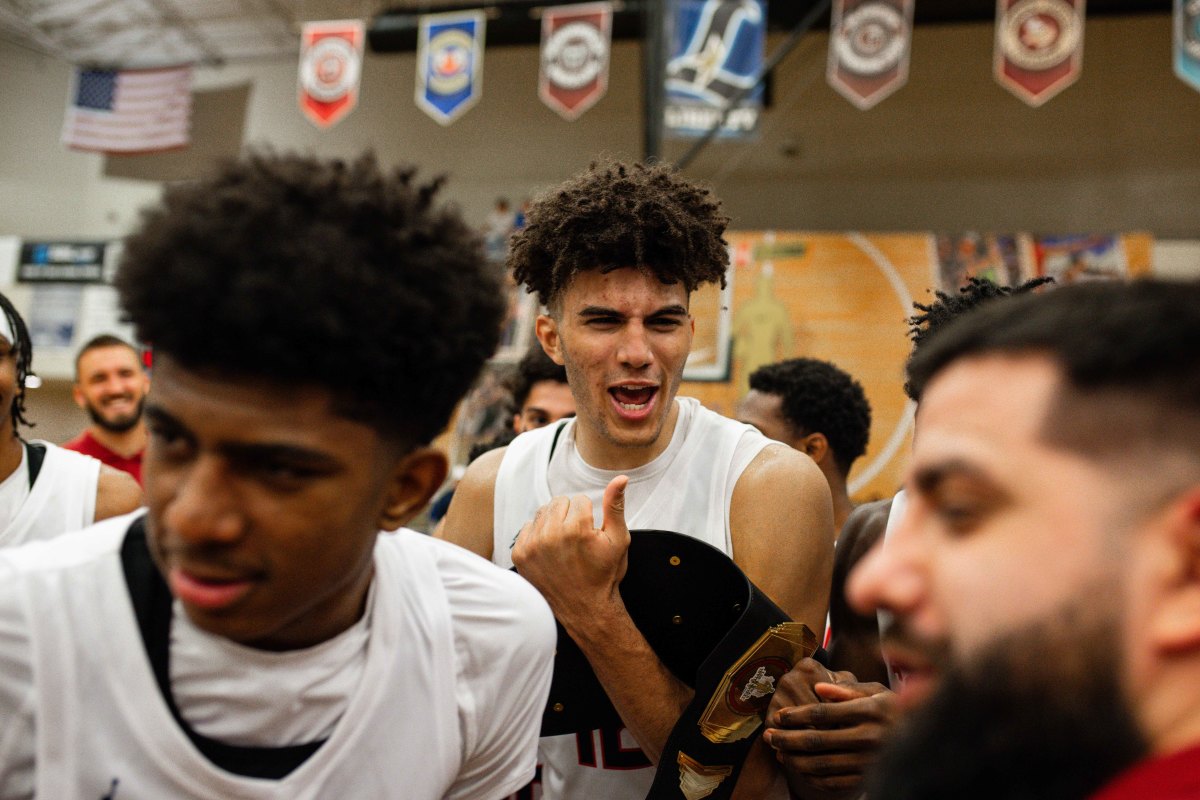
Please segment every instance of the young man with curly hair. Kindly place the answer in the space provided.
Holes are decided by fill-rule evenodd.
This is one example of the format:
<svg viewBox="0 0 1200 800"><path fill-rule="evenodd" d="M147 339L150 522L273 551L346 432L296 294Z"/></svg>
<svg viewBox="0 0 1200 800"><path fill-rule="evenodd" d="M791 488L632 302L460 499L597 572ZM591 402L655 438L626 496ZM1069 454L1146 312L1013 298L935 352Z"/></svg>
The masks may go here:
<svg viewBox="0 0 1200 800"><path fill-rule="evenodd" d="M86 527L94 522L133 511L142 503L142 492L136 481L128 474L104 465L94 458L70 451L48 442L20 438L19 427L32 425L25 417L25 386L32 367L32 341L25 322L7 297L0 293L0 410L0 476L0 549L51 538Z"/></svg>
<svg viewBox="0 0 1200 800"><path fill-rule="evenodd" d="M503 296L484 263L480 241L457 215L434 202L439 183L421 184L410 169L385 174L369 156L350 163L258 154L193 184L172 187L127 242L115 284L140 338L155 346L155 378L145 409L150 433L144 472L148 509L51 542L0 554L0 797L345 798L498 798L527 782L534 773L537 727L549 683L555 629L547 605L524 580L443 542L398 528L421 509L447 474L446 458L429 446L497 343Z"/></svg>
<svg viewBox="0 0 1200 800"><path fill-rule="evenodd" d="M797 358L760 367L749 378L750 391L738 402L737 419L754 426L771 439L782 442L811 457L821 470L830 486L833 500L835 530L839 530L853 509L847 489L848 474L854 461L864 454L869 440L871 417L871 409L861 385L850 375L832 363L811 358Z"/></svg>
<svg viewBox="0 0 1200 800"><path fill-rule="evenodd" d="M577 408L576 418L520 436L508 448L484 455L468 469L447 515L445 535L504 566L515 565L546 597L560 622L582 649L624 722L624 728L542 739L542 790L547 800L645 798L668 734L691 698L691 691L668 671L633 624L616 588L623 574L630 527L680 531L723 550L777 605L821 635L833 552L832 507L827 484L812 461L747 426L722 417L677 394L695 328L688 308L691 292L704 283L723 283L729 257L723 235L728 220L711 194L661 166L598 165L540 198L531 208L526 228L512 238L509 261L515 279L536 294L548 311L536 320L537 337L548 356L564 365ZM737 788L748 797L762 797L774 778L774 766L766 749L754 749ZM537 514L539 525L517 535Z"/></svg>

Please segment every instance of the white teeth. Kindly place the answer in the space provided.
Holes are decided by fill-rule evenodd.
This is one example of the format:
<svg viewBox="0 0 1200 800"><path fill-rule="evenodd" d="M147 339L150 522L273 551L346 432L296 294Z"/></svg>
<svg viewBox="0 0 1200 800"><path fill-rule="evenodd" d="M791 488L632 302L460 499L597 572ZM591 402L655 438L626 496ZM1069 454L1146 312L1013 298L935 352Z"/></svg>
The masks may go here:
<svg viewBox="0 0 1200 800"><path fill-rule="evenodd" d="M618 404L624 409L630 411L636 411L644 409L649 403L635 404L629 404L618 401Z"/></svg>

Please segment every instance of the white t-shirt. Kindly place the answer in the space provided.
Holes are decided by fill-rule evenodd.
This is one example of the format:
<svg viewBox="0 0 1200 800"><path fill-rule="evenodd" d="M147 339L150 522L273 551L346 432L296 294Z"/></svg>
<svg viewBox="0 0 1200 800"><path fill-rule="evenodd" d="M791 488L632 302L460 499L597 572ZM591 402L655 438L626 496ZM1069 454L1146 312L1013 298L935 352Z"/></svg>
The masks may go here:
<svg viewBox="0 0 1200 800"><path fill-rule="evenodd" d="M533 777L537 732L549 684L555 633L549 609L528 583L455 546L409 531L380 535L375 550L375 576L360 670L325 743L282 779L249 778L224 771L200 753L173 718L156 682L138 627L119 553L135 514L104 521L84 531L0 553L0 749L0 798L99 798L116 789L116 799L173 798L270 800L333 798L500 798ZM360 632L352 628L341 637L299 654L281 673L284 681L306 673L329 675L319 664L358 661ZM233 676L233 691L242 693L256 681L266 694L275 678L268 664ZM218 658L235 663L244 655L236 646ZM296 733L301 740L319 740L323 733L315 729ZM171 648L197 646L186 632ZM259 711L251 710L239 727L250 730ZM193 658L187 674L204 676Z"/></svg>

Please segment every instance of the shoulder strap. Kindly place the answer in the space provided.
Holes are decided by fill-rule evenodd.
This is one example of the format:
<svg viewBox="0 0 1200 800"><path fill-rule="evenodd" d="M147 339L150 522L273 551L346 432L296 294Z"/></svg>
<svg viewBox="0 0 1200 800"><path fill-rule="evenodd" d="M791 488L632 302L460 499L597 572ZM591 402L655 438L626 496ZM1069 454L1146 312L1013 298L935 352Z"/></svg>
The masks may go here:
<svg viewBox="0 0 1200 800"><path fill-rule="evenodd" d="M46 448L44 444L35 442L22 441L26 451L28 462L29 486L32 488L40 472L46 456Z"/></svg>

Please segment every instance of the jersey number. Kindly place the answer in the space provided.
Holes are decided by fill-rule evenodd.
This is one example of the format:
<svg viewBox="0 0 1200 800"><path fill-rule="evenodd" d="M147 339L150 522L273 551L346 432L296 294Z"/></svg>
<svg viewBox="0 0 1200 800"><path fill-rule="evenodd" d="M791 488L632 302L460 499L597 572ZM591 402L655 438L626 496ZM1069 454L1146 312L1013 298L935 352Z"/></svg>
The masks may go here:
<svg viewBox="0 0 1200 800"><path fill-rule="evenodd" d="M621 735L624 730L621 726L577 733L577 745L580 765L613 770L626 770L643 768L652 766L651 760L637 747L627 748L622 745ZM602 761L598 766L596 756L595 735L599 734Z"/></svg>

